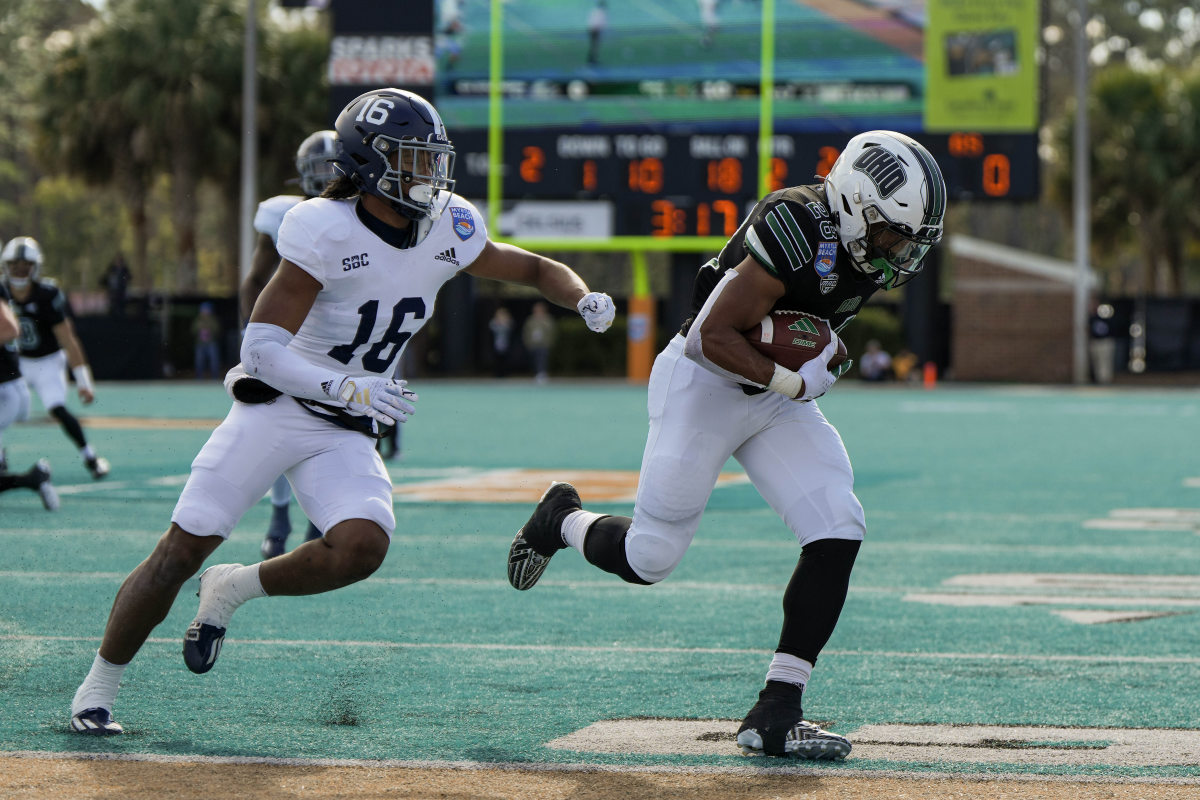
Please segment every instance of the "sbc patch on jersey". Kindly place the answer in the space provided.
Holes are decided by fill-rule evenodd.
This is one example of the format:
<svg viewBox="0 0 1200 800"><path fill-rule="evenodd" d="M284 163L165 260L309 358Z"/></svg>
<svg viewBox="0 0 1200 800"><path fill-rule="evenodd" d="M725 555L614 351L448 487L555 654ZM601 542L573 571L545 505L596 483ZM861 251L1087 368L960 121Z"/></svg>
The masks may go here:
<svg viewBox="0 0 1200 800"><path fill-rule="evenodd" d="M836 258L837 250L837 242L818 242L815 265L816 272L823 277L827 275L833 270Z"/></svg>
<svg viewBox="0 0 1200 800"><path fill-rule="evenodd" d="M453 207L450 209L452 217L454 231L461 240L465 241L471 237L476 231L475 224L471 213L468 209L457 207Z"/></svg>

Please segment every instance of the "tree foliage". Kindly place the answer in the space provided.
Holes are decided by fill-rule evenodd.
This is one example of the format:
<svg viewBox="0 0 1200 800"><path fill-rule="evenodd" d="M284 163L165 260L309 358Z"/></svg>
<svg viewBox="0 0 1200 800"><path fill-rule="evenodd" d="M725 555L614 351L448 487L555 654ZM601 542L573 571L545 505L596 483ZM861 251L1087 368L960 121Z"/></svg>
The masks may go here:
<svg viewBox="0 0 1200 800"><path fill-rule="evenodd" d="M1189 252L1200 233L1188 195L1196 180L1198 111L1194 65L1200 56L1200 17L1192 3L1178 0L1088 0L1085 31L1090 73L1088 108L1090 151L1092 263L1099 268L1110 292L1177 294L1186 291L1190 265ZM1047 201L1061 210L1060 255L1069 255L1074 176L1075 76L1075 36L1078 0L1046 0L1043 37L1045 131L1043 152Z"/></svg>
<svg viewBox="0 0 1200 800"><path fill-rule="evenodd" d="M73 241L69 253L47 248L49 268L68 282L86 281L119 250L127 250L138 289L230 293L236 290L240 183L244 3L237 0L108 0L99 16L78 0L47 0L43 18L19 2L25 36L23 102L0 112L0 129L16 158L7 161L0 150L0 237L27 233L49 241ZM263 5L259 3L259 148L262 160L261 184L273 192L295 171L293 159L297 144L313 129L325 126L327 98L323 74L329 39L323 25L280 28ZM75 213L66 207L78 199L78 192L40 192L39 218L5 212L5 175L14 175L14 198L32 193L45 174L90 187L87 196L97 200L104 224L84 228L107 230L95 240L55 236L48 228ZM9 19L0 12L0 44L4 43ZM29 25L30 16L46 20L41 28ZM50 207L61 196L61 215ZM10 76L11 53L2 74Z"/></svg>

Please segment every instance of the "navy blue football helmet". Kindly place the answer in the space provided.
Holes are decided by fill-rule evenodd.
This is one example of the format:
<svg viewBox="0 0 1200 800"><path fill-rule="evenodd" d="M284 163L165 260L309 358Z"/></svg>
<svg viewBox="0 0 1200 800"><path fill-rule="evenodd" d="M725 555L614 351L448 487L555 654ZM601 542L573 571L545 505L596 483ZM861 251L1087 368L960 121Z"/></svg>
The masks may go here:
<svg viewBox="0 0 1200 800"><path fill-rule="evenodd" d="M430 103L414 93L394 88L385 88L364 93L349 103L339 115L335 123L338 142L334 159L335 168L350 179L359 190L383 198L398 213L417 221L437 219L449 202L454 186L453 173L455 153L439 114Z"/></svg>

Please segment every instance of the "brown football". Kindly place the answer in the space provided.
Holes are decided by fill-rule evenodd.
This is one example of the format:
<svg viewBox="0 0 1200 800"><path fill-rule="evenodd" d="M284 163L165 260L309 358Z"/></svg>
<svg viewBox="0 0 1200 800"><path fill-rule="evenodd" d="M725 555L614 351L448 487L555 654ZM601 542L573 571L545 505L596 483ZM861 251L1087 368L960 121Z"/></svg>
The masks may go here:
<svg viewBox="0 0 1200 800"><path fill-rule="evenodd" d="M803 312L783 310L773 310L756 327L744 332L745 337L758 351L787 369L797 370L805 363L820 354L833 338L838 340L837 352L828 364L831 369L843 363L848 355L846 346L832 330L827 320Z"/></svg>

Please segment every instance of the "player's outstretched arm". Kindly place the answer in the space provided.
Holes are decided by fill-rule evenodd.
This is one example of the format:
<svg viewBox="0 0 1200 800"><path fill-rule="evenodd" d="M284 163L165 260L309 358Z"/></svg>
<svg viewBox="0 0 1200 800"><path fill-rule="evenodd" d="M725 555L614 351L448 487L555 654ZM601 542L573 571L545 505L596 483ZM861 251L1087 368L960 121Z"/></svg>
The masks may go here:
<svg viewBox="0 0 1200 800"><path fill-rule="evenodd" d="M464 270L474 276L530 286L537 289L546 299L562 307L575 309L593 331L602 332L610 326L615 316L615 305L609 295L599 292L591 292L584 281L568 265L511 245L493 242L489 240L478 258Z"/></svg>

